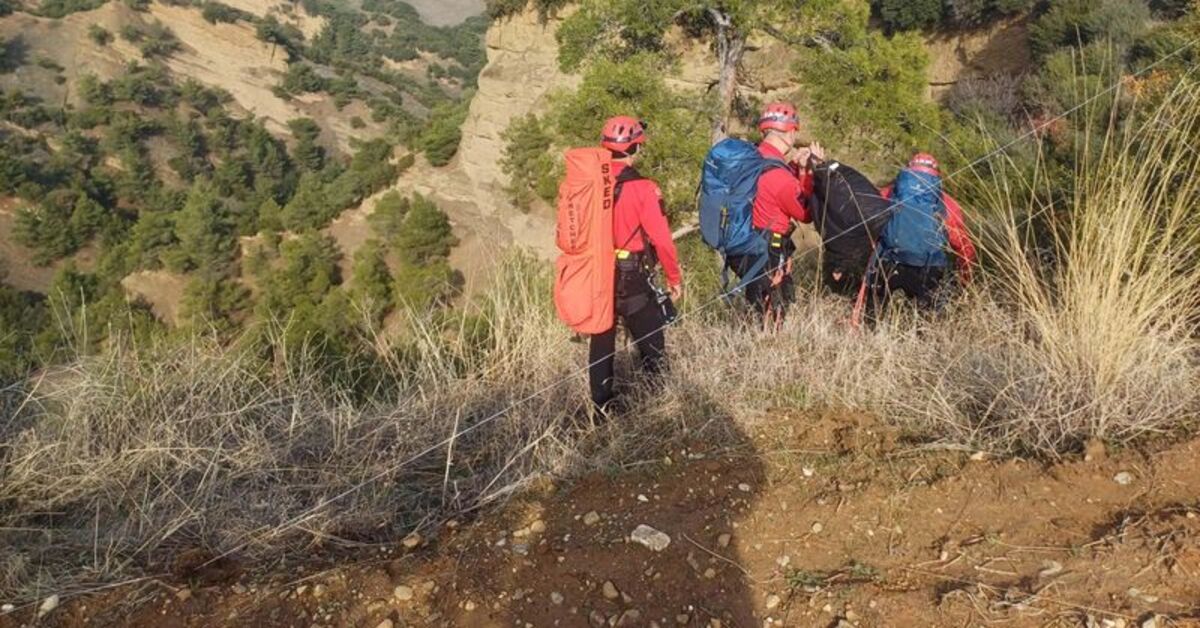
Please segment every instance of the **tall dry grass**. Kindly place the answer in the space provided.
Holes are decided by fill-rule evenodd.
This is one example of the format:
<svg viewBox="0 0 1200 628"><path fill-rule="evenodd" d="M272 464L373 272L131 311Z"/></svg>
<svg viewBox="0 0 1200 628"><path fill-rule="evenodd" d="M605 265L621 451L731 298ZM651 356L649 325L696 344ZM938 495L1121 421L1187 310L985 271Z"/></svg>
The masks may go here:
<svg viewBox="0 0 1200 628"><path fill-rule="evenodd" d="M367 395L340 389L326 367L314 368L302 348L275 343L272 362L253 352L216 346L202 339L148 348L110 350L0 393L0 597L24 597L135 573L158 573L183 548L202 547L248 560L283 556L300 549L386 543L445 517L485 507L547 478L563 478L659 455L681 436L745 444L745 435L776 408L795 412L826 405L872 411L902 427L913 440L1054 457L1095 436L1119 442L1192 428L1198 405L1197 301L1200 285L1196 256L1200 96L1195 87L1180 88L1133 126L1112 129L1102 147L1084 147L1073 199L1047 222L1054 256L1039 255L1025 217L1043 214L1036 175L995 190L987 201L1000 214L985 238L991 270L942 317L930 319L899 311L871 334L848 329L848 304L819 295L796 305L780 333L766 334L694 296L687 316L669 333L673 370L658 390L632 386L628 412L607 427L580 429L587 405L583 346L571 344L549 305L547 269L520 257L508 262L496 289L456 324L413 318L404 343L380 336L363 341L387 358Z"/></svg>

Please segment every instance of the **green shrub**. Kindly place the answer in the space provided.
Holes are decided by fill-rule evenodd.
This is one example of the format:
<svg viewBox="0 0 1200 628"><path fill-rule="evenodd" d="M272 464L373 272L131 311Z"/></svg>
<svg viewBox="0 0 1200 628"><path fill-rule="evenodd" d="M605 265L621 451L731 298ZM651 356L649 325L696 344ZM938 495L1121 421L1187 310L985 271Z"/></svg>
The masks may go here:
<svg viewBox="0 0 1200 628"><path fill-rule="evenodd" d="M72 13L91 10L100 7L108 1L106 0L45 0L38 5L37 14L45 17L56 18L61 18Z"/></svg>
<svg viewBox="0 0 1200 628"><path fill-rule="evenodd" d="M373 211L368 217L368 221L375 235L385 242L391 242L399 235L412 202L395 190L390 190L378 199Z"/></svg>
<svg viewBox="0 0 1200 628"><path fill-rule="evenodd" d="M304 36L295 26L280 23L272 14L258 21L256 28L256 37L260 40L273 45L283 46L291 59L299 58L299 51L303 48Z"/></svg>
<svg viewBox="0 0 1200 628"><path fill-rule="evenodd" d="M289 65L281 83L280 87L286 94L299 94L322 91L328 91L331 82L317 73L311 65L304 63L294 63Z"/></svg>
<svg viewBox="0 0 1200 628"><path fill-rule="evenodd" d="M1026 11L1032 8L1037 4L1037 0L947 0L945 7L945 17L958 26L973 27L980 26L998 18Z"/></svg>
<svg viewBox="0 0 1200 628"><path fill-rule="evenodd" d="M99 24L93 24L88 27L88 38L98 46L108 46L109 43L113 43L113 33Z"/></svg>
<svg viewBox="0 0 1200 628"><path fill-rule="evenodd" d="M210 275L225 275L236 253L237 245L236 231L227 205L220 199L211 183L205 180L199 180L191 187L184 208L174 216L175 238L179 245L170 259L172 268L184 271L200 270Z"/></svg>
<svg viewBox="0 0 1200 628"><path fill-rule="evenodd" d="M446 103L434 109L426 123L426 127L418 142L419 149L424 153L431 164L439 167L448 164L457 152L461 136L461 127L466 117L469 100L465 99L460 103Z"/></svg>
<svg viewBox="0 0 1200 628"><path fill-rule="evenodd" d="M515 118L500 136L505 143L501 166L503 171L509 178L509 184L506 188L514 204L522 208L528 208L535 197L551 202L556 193L556 180L559 174L557 152L552 150L553 138L542 121L533 114L527 114L524 118Z"/></svg>
<svg viewBox="0 0 1200 628"><path fill-rule="evenodd" d="M852 148L884 158L905 159L914 148L927 145L935 135L939 120L936 106L926 100L928 58L920 38L914 33L902 33L890 38L871 32L861 43L846 49L814 50L798 65L797 70L811 100L817 136L835 148Z"/></svg>
<svg viewBox="0 0 1200 628"><path fill-rule="evenodd" d="M324 149L317 143L321 130L320 126L310 118L297 118L288 122L288 127L297 143L293 153L294 160L302 167L308 170L315 171L322 169L324 165Z"/></svg>
<svg viewBox="0 0 1200 628"><path fill-rule="evenodd" d="M282 242L280 246L280 257L277 268L273 269L262 283L263 291L256 308L260 317L286 319L290 312L298 308L311 309L319 305L329 293L341 283L338 265L340 254L337 244L331 238L312 232L305 232L294 238Z"/></svg>
<svg viewBox="0 0 1200 628"><path fill-rule="evenodd" d="M444 304L456 293L461 284L461 276L449 266L448 257L452 249L458 242L447 217L433 202L419 195L414 195L410 208L398 231L391 241L391 246L399 262L396 277L396 301L418 312Z"/></svg>
<svg viewBox="0 0 1200 628"><path fill-rule="evenodd" d="M22 66L25 62L26 46L23 40L18 36L7 38L0 38L0 74L6 74L14 71Z"/></svg>
<svg viewBox="0 0 1200 628"><path fill-rule="evenodd" d="M943 8L942 0L876 0L876 9L885 28L891 32L896 32L927 28L937 25L941 21Z"/></svg>
<svg viewBox="0 0 1200 628"><path fill-rule="evenodd" d="M131 233L131 251L139 267L154 269L161 267L165 256L176 245L175 228L172 212L159 210L141 211Z"/></svg>
<svg viewBox="0 0 1200 628"><path fill-rule="evenodd" d="M221 3L210 0L204 3L202 10L202 17L207 21L214 24L219 23L234 23L240 20L251 20L253 16L245 12Z"/></svg>
<svg viewBox="0 0 1200 628"><path fill-rule="evenodd" d="M281 213L281 220L284 227L290 230L316 229L325 225L333 216L325 191L325 185L317 173L305 173L300 179L296 192L284 207Z"/></svg>
<svg viewBox="0 0 1200 628"><path fill-rule="evenodd" d="M393 279L385 260L385 248L376 240L370 240L355 253L352 279L350 287L352 300L371 320L374 325L379 325L394 305L393 288Z"/></svg>
<svg viewBox="0 0 1200 628"><path fill-rule="evenodd" d="M18 290L4 283L5 275L4 269L0 267L0 331L0 363L0 381L14 381L25 375L36 366L39 362L33 351L34 346L33 339L43 328L47 319L45 299L35 293Z"/></svg>
<svg viewBox="0 0 1200 628"><path fill-rule="evenodd" d="M231 277L205 272L201 272L192 276L185 287L180 306L181 324L207 331L211 330L222 337L229 337L237 330L242 315L250 306L251 299L249 290L240 282Z"/></svg>
<svg viewBox="0 0 1200 628"><path fill-rule="evenodd" d="M1043 57L1052 53L1058 48L1085 45L1094 42L1108 41L1118 46L1123 46L1131 43L1146 30L1150 15L1149 8L1143 0L1050 0L1045 10L1030 26L1030 43L1035 53Z"/></svg>

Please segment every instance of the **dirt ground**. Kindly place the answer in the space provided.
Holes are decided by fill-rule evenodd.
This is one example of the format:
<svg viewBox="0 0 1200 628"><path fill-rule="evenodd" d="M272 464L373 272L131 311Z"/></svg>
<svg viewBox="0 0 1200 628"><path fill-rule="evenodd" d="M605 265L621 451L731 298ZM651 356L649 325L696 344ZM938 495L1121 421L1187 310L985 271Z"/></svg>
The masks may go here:
<svg viewBox="0 0 1200 628"><path fill-rule="evenodd" d="M547 485L496 513L442 525L404 543L364 549L356 558L332 560L316 553L306 566L251 569L216 563L201 573L69 601L37 622L28 611L0 619L0 628L22 625L383 627L414 626L821 626L1200 626L1200 440L1163 445L1152 452L1105 452L1101 446L1054 465L1018 460L991 461L976 453L913 449L893 430L858 415L792 416L783 411L757 422L740 441L690 444L653 459L562 486ZM630 540L631 532L643 523L669 536L669 545L657 552ZM175 567L182 573L201 556L182 556Z"/></svg>

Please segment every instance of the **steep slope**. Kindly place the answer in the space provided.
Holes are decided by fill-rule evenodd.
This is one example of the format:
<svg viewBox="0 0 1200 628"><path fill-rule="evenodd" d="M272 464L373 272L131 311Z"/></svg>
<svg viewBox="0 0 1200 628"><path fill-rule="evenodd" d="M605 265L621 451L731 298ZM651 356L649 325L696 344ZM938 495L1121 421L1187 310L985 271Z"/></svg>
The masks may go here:
<svg viewBox="0 0 1200 628"><path fill-rule="evenodd" d="M513 206L504 190L508 178L499 167L505 143L501 135L513 119L542 110L550 93L558 89L569 89L578 83L578 77L564 74L558 68L558 46L553 34L559 20L540 22L535 11L530 11L491 25L486 36L488 62L478 78L478 87L462 129L462 139L455 159L445 168L432 167L422 158L393 187L406 194L415 192L435 199L452 220L461 243L452 261L469 279L487 271L493 254L503 247L516 244L546 257L553 255L553 214L547 207L526 214ZM375 199L368 199L360 208L343 213L328 229L349 257L366 238L368 227L366 218L373 210Z"/></svg>
<svg viewBox="0 0 1200 628"><path fill-rule="evenodd" d="M383 128L372 122L368 110L358 101L338 110L327 95L312 94L286 101L271 91L287 68L286 53L280 48L257 39L253 25L243 22L209 24L195 7L151 3L144 12L134 11L123 3L109 2L97 9L54 19L19 13L0 19L0 38L16 42L24 50L25 64L8 74L0 75L0 89L20 88L50 103L66 102L78 105L79 95L75 87L80 78L88 73L107 80L121 75L127 63L144 61L136 46L117 35L124 27L158 21L170 28L182 46L164 62L174 75L227 91L241 110L264 119L269 130L281 136L287 134L287 121L300 117L310 117L320 122L331 145L348 152L352 138L376 136ZM297 9L285 14L270 3L241 2L238 7L257 15L272 15L312 36L324 26L324 18L307 16ZM88 36L89 28L96 24L115 36L107 45L98 44ZM367 122L365 127L356 130L350 123L355 116ZM47 67L49 61L61 68Z"/></svg>

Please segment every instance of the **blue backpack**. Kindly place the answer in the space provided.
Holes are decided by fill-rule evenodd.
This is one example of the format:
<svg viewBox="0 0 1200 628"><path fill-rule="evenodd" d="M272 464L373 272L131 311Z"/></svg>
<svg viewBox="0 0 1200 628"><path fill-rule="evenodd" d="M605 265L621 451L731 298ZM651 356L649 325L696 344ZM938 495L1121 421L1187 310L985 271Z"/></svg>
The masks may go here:
<svg viewBox="0 0 1200 628"><path fill-rule="evenodd" d="M766 238L752 225L752 211L759 177L770 168L787 167L782 161L764 158L754 145L742 140L728 138L713 146L705 158L700 184L699 217L701 236L706 244L721 253L724 263L722 277L723 287L729 295L740 291L764 270L768 262L768 247ZM728 259L737 256L753 257L755 261L732 291L728 290Z"/></svg>
<svg viewBox="0 0 1200 628"><path fill-rule="evenodd" d="M945 226L946 210L942 195L941 177L933 174L904 169L897 177L893 191L892 216L882 232L879 248L879 258L885 261L912 266L946 266L949 261L946 252L948 238Z"/></svg>

